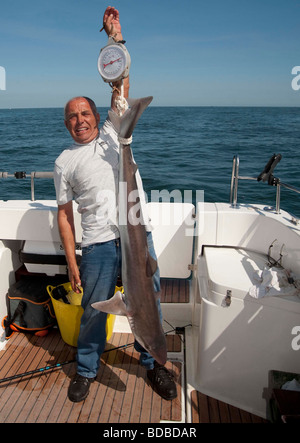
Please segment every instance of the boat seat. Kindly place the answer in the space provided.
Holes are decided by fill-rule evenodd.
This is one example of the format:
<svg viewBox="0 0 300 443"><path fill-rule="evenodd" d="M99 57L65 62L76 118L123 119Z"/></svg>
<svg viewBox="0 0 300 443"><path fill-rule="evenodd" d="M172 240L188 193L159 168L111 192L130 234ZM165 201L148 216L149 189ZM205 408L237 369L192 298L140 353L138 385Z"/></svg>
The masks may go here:
<svg viewBox="0 0 300 443"><path fill-rule="evenodd" d="M280 290L280 295L257 298L252 297L249 292L256 283L255 271L264 269L268 262L267 255L246 249L210 245L201 249L202 253L198 256L197 269L201 307L199 311L199 336L197 354L197 384L199 390L209 396L217 398L242 409L248 410L257 415L266 416L266 394L270 395L268 388L270 371L275 369L281 371L288 369L291 372L299 373L299 360L292 346L296 340L293 331L300 318L300 298L296 295L281 295L285 292ZM283 268L276 268L281 272Z"/></svg>
<svg viewBox="0 0 300 443"><path fill-rule="evenodd" d="M282 302L290 301L295 303L298 311L300 307L300 298L296 295L278 295L275 297L264 297L257 299L252 297L249 293L250 288L259 282L255 278L255 271L264 270L268 264L268 259L266 254L259 253L243 249L231 247L210 246L208 247L203 247L203 254L199 257L200 261L198 264L198 280L201 286L205 280L206 288L206 292L210 301L218 305L224 304L224 300L229 290L232 298L243 300L249 300L263 304L267 304L279 307Z"/></svg>
<svg viewBox="0 0 300 443"><path fill-rule="evenodd" d="M156 253L160 270L160 274L162 278L175 278L186 279L190 277L191 273L190 266L193 257L194 227L195 221L194 216L195 208L193 204L187 203L149 202L147 206L148 213L150 217L153 228L152 234Z"/></svg>
<svg viewBox="0 0 300 443"><path fill-rule="evenodd" d="M249 288L255 284L254 275L254 271L263 270L267 263L267 256L263 254L236 248L226 247L205 247L203 253L206 262L208 277L210 284L210 289L215 292L225 294L229 288L232 292L232 296L243 298L249 292Z"/></svg>

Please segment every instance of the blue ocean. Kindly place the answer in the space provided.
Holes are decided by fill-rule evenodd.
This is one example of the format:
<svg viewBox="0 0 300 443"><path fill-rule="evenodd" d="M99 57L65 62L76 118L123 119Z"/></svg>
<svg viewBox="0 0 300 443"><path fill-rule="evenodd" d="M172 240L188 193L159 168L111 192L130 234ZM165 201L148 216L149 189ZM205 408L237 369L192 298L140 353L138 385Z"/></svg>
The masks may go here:
<svg viewBox="0 0 300 443"><path fill-rule="evenodd" d="M154 190L178 191L176 195L183 195L185 190L194 199L197 191L204 190L204 201L229 202L232 162L234 156L239 155L241 176L254 177L258 176L271 156L275 153L282 154L282 160L276 167L274 174L282 183L286 183L300 189L300 108L238 107L150 107L144 113L134 131L132 149L143 179L145 190L150 200ZM0 200L23 199L30 199L30 172L35 171L52 171L56 158L72 141L63 123L63 108L44 108L42 109L0 109L0 171L12 174L17 171L26 171L27 179L0 178ZM238 203L260 203L268 205L275 205L276 188L265 183L241 180L238 189ZM300 217L300 195L282 187L280 207ZM52 179L35 179L35 199L55 199L54 185ZM99 108L102 123L107 115L107 108Z"/></svg>

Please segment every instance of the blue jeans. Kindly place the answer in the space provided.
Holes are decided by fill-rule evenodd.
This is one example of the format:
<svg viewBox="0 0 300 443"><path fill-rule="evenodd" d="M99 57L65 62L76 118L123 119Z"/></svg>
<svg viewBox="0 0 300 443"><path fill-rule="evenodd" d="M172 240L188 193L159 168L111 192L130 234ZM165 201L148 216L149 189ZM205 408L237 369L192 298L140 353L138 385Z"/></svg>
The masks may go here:
<svg viewBox="0 0 300 443"><path fill-rule="evenodd" d="M118 275L120 275L121 267L121 247L120 240L116 239L108 242L93 244L82 249L82 258L80 268L81 279L83 290L82 306L84 310L81 320L80 330L77 347L77 373L83 376L91 378L95 377L100 365L100 357L104 350L106 342L106 322L107 314L94 309L90 306L93 303L106 300L113 296ZM154 366L154 358L135 340L135 348L140 354L140 362L147 369L152 369ZM156 259L152 236L151 232L147 232L147 237L150 256ZM160 281L159 268L153 276L154 289L156 293L160 291ZM159 298L158 300L158 308L160 317L162 322L162 316Z"/></svg>

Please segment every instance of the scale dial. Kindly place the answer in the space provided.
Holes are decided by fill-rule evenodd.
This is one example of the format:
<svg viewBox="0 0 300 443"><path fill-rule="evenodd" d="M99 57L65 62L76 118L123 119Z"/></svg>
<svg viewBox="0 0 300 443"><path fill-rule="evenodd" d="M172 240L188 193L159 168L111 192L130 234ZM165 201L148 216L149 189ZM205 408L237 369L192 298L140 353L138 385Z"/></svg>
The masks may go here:
<svg viewBox="0 0 300 443"><path fill-rule="evenodd" d="M105 82L112 82L117 81L128 76L129 72L130 61L130 57L128 52L124 45L119 43L113 44L110 43L102 49L99 56L98 61L98 69L100 74Z"/></svg>

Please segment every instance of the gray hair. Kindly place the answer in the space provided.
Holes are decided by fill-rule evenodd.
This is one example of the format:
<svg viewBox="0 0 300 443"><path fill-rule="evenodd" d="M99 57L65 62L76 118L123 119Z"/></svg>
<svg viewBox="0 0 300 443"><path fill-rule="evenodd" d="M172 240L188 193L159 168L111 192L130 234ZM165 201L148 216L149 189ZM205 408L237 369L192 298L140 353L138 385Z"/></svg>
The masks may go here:
<svg viewBox="0 0 300 443"><path fill-rule="evenodd" d="M66 111L69 104L71 102L76 99L78 99L82 98L86 100L89 104L92 111L95 117L96 117L98 113L96 105L94 101L88 97L82 96L78 96L70 99L66 104L64 108L64 118L66 121L67 117L67 113Z"/></svg>

